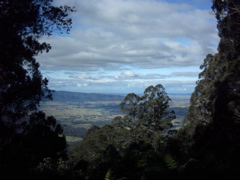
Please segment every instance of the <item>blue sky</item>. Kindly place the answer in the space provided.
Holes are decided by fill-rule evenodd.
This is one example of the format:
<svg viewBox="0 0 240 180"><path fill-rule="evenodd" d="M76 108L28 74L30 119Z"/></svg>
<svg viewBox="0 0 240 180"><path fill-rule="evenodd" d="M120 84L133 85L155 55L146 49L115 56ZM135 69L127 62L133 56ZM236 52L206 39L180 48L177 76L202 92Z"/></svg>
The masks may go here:
<svg viewBox="0 0 240 180"><path fill-rule="evenodd" d="M52 36L40 39L51 44L52 49L49 53L40 55L36 58L40 63L43 76L49 78L49 88L56 90L96 93L142 93L144 89L151 85L162 84L165 88L167 93L193 93L198 78L199 68L207 54L216 54L219 40L216 27L216 21L211 10L211 0L104 0L64 0L58 1L54 0L56 6L66 4L70 6L75 6L77 12L71 15L73 19L73 27L69 35L62 35L56 34Z"/></svg>

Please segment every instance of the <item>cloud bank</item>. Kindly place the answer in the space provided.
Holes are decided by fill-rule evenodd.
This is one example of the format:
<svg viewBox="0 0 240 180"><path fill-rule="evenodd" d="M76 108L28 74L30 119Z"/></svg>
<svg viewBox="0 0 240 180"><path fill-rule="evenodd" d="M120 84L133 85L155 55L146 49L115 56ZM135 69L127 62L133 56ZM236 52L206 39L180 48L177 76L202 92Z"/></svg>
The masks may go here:
<svg viewBox="0 0 240 180"><path fill-rule="evenodd" d="M73 28L70 35L60 36L57 34L53 36L43 38L42 41L49 42L52 46L52 50L47 54L43 54L38 57L43 72L51 71L56 73L57 71L68 72L74 72L76 75L70 75L65 73L65 81L70 80L69 85L57 82L60 78L54 77L47 73L45 74L50 80L52 87L62 86L63 90L65 86L70 87L72 82L79 92L84 87L90 87L94 89L108 87L111 85L117 87L123 86L125 87L142 86L164 80L167 87L174 86L177 80L180 87L182 85L194 84L199 71L191 68L200 66L205 56L210 53L216 53L216 49L219 39L217 34L216 23L214 16L211 12L210 7L206 8L198 8L188 1L172 1L169 4L167 1L147 0L84 0L80 1L74 0L66 1L54 1L55 5L61 5L65 3L76 8L77 12L72 14L73 20ZM169 69L169 73L161 74L161 69ZM188 71L182 72L177 69L189 67ZM178 79L182 76L182 80Z"/></svg>

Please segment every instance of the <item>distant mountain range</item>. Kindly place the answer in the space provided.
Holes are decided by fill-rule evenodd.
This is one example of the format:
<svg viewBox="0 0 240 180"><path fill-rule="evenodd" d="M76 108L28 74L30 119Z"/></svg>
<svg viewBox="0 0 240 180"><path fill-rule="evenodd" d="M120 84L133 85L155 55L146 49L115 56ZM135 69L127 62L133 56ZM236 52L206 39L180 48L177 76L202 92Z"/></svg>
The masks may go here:
<svg viewBox="0 0 240 180"><path fill-rule="evenodd" d="M113 94L95 93L87 93L79 92L61 91L57 91L53 92L53 101L60 102L78 102L97 101L121 101L121 103L126 95L127 94ZM172 94L168 94L170 98L175 99L173 98L180 97L189 97L189 100L191 95L191 94L188 93L184 94L170 93Z"/></svg>
<svg viewBox="0 0 240 180"><path fill-rule="evenodd" d="M53 101L60 102L65 102L69 101L74 102L78 102L95 101L123 101L124 95L117 95L109 94L91 93L74 92L62 91L55 91L53 94Z"/></svg>

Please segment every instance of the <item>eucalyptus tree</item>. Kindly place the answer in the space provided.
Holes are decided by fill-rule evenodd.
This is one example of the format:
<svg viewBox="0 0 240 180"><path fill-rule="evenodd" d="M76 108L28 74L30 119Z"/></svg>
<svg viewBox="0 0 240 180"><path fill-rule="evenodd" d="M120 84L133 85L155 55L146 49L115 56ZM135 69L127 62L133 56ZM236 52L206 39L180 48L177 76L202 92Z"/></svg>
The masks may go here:
<svg viewBox="0 0 240 180"><path fill-rule="evenodd" d="M171 100L165 91L165 88L160 84L159 84L155 86L150 86L145 89L144 94L143 96L139 96L134 93L131 93L126 96L123 101L120 105L122 111L126 114L124 119L123 117L123 119L125 123L127 118L135 127L140 126L148 128L148 129L157 130L163 129L163 124L165 125L169 123L171 120L175 119L175 115L174 111L170 111L169 108ZM117 117L119 123L120 121L118 116L118 118Z"/></svg>
<svg viewBox="0 0 240 180"><path fill-rule="evenodd" d="M233 123L239 121L240 115L240 74L239 70L240 66L240 21L239 19L240 15L240 2L236 0L214 0L212 8L216 16L218 23L218 28L220 39L218 47L218 53L214 55L207 55L203 63L200 67L203 71L199 75L199 80L191 99L191 104L188 117L186 118L194 123L198 121L204 122L204 124L215 122L224 122Z"/></svg>
<svg viewBox="0 0 240 180"><path fill-rule="evenodd" d="M169 110L171 100L165 91L165 88L160 84L159 84L155 86L149 86L149 87L145 89L144 94L141 98L140 109L140 113L139 119L142 119L144 123L142 123L148 127L148 128L152 128L157 130L162 129L174 119L175 119L175 112Z"/></svg>
<svg viewBox="0 0 240 180"><path fill-rule="evenodd" d="M122 111L128 115L131 120L135 120L137 119L139 115L138 113L139 103L141 99L139 96L134 93L130 93L126 95L123 101L123 102L120 103L120 107Z"/></svg>
<svg viewBox="0 0 240 180"><path fill-rule="evenodd" d="M199 168L202 168L207 171L209 170L221 173L222 169L229 174L234 173L238 171L236 167L239 167L240 156L238 154L240 147L240 134L239 130L240 126L240 61L240 0L214 0L213 3L212 8L218 23L217 27L220 40L218 47L218 52L214 55L207 55L202 66L200 67L202 71L199 75L199 80L191 99L191 104L189 109L189 113L186 118L190 128L186 129L187 134L190 134L193 140L191 150L191 156L199 161Z"/></svg>

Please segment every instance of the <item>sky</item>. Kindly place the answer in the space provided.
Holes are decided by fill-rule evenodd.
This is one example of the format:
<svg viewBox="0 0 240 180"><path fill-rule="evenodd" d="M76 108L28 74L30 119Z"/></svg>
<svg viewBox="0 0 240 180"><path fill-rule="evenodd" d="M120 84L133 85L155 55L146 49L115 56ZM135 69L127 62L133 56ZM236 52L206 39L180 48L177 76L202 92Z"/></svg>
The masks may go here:
<svg viewBox="0 0 240 180"><path fill-rule="evenodd" d="M211 9L212 4L211 0L60 0L55 0L54 5L58 6L62 5L75 6L76 12L72 14L73 24L70 34L64 34L56 33L51 36L42 38L41 41L50 43L52 47L49 53L45 53L38 55L37 59L40 64L40 69L43 76L49 79L49 88L58 91L66 91L96 93L112 93L125 94L133 92L137 94L143 93L147 86L161 84L164 86L167 93L192 93L195 87L199 72L202 72L199 68L207 54L216 54L219 40L217 28L217 23Z"/></svg>

